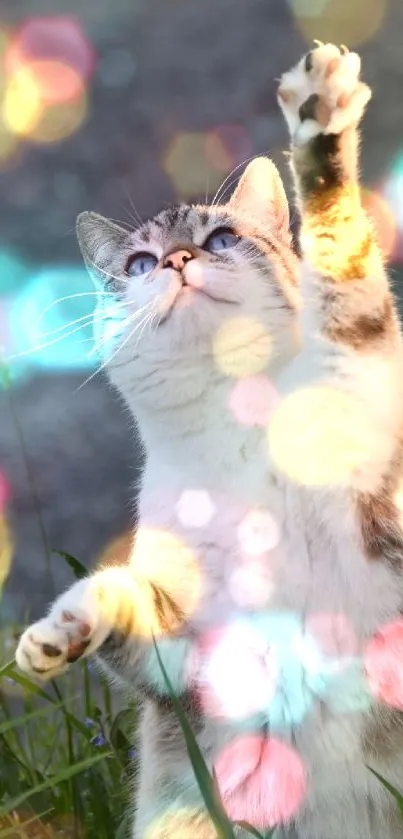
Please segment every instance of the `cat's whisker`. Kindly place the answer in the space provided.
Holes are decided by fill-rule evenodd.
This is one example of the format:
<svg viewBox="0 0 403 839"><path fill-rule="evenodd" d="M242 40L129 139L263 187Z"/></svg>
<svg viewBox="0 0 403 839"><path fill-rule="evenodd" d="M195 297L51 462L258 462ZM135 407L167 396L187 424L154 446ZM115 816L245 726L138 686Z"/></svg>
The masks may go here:
<svg viewBox="0 0 403 839"><path fill-rule="evenodd" d="M56 334L61 333L80 323L82 328L88 325L92 322L92 313L89 314L51 330L37 332L39 338L46 338Z"/></svg>
<svg viewBox="0 0 403 839"><path fill-rule="evenodd" d="M136 324L134 328L130 331L124 340L110 356L95 370L93 374L89 377L76 389L75 394L80 390L87 384L97 375L105 369L107 365L112 361L115 356L119 353L132 337L140 326L140 324ZM138 312L133 313L126 321L122 323L122 330L126 324L132 322Z"/></svg>
<svg viewBox="0 0 403 839"><path fill-rule="evenodd" d="M136 222L136 228L134 229L138 229L143 226L143 221L130 195L126 186L125 185L125 190L127 199L133 211L134 215L133 217L132 215L132 220Z"/></svg>
<svg viewBox="0 0 403 839"><path fill-rule="evenodd" d="M156 313L155 311L156 310L152 311L147 315L145 317L142 323L142 327L141 329L139 324L137 328L140 328L140 332L136 342L135 348L136 350L147 325L151 325Z"/></svg>
<svg viewBox="0 0 403 839"><path fill-rule="evenodd" d="M56 338L51 341L46 342L42 344L36 345L30 349L22 352L14 354L5 359L7 363L18 359L27 357L55 345L63 340L70 337L78 332L82 329L82 325L72 330L66 334L63 334Z"/></svg>
<svg viewBox="0 0 403 839"><path fill-rule="evenodd" d="M127 228L127 233L131 233L138 228L134 228L127 222L125 220L113 218L111 216L110 220L116 224L125 228Z"/></svg>
<svg viewBox="0 0 403 839"><path fill-rule="evenodd" d="M224 183L220 189L222 189L219 200L222 201L228 193L238 181L238 176L234 177L227 185L224 185Z"/></svg>
<svg viewBox="0 0 403 839"><path fill-rule="evenodd" d="M42 338L51 336L64 331L79 323L84 327L95 319L92 312L81 317L60 326L54 329L50 330L42 331L38 332L38 336Z"/></svg>
<svg viewBox="0 0 403 839"><path fill-rule="evenodd" d="M92 312L88 316L84 316L83 321L75 328L66 332L66 329L75 324L75 321L53 330L53 334L58 332L62 333L52 340L37 344L31 348L20 353L13 354L6 359L7 363L15 360L29 356L55 345L63 340L68 338L77 333L82 329L97 323L105 319L105 313L100 313L95 316ZM139 316L148 306L144 306L128 318L122 321L122 325ZM48 333L40 333L40 335L45 335ZM121 308L124 309L124 303ZM76 320L81 321L81 319Z"/></svg>
<svg viewBox="0 0 403 839"><path fill-rule="evenodd" d="M130 282L130 278L120 275L116 275L109 272L104 268L100 268L93 260L88 260L91 267L95 269L97 273L100 273L109 279L114 280L120 283L127 284ZM112 295L115 293L105 288L105 291L101 290L96 293L107 293Z"/></svg>
<svg viewBox="0 0 403 839"><path fill-rule="evenodd" d="M146 304L146 306L142 307L126 317L127 318L123 319L120 325L121 331L134 322L148 308L150 304ZM98 348L110 341L110 337L106 334L98 340L97 343L96 348ZM100 316L99 320L103 321L104 317Z"/></svg>
<svg viewBox="0 0 403 839"><path fill-rule="evenodd" d="M216 192L210 205L212 207L221 200L220 194L222 190L227 183L229 179L233 176L236 171L243 167L252 160L254 159L255 155L253 154L241 162L236 166L232 170L226 177Z"/></svg>
<svg viewBox="0 0 403 839"><path fill-rule="evenodd" d="M81 292L61 297L53 301L44 308L38 316L36 323L36 329L46 313L59 304L79 297L90 296L100 296L105 292L99 291L89 291L87 292Z"/></svg>
<svg viewBox="0 0 403 839"><path fill-rule="evenodd" d="M44 331L40 331L39 336L41 337L45 337L59 333L79 323L84 327L93 323L96 323L105 319L105 315L103 312L96 314L96 310L95 310L81 317L60 326L52 330ZM122 309L123 311L126 307L126 304L122 302L114 304L114 310Z"/></svg>

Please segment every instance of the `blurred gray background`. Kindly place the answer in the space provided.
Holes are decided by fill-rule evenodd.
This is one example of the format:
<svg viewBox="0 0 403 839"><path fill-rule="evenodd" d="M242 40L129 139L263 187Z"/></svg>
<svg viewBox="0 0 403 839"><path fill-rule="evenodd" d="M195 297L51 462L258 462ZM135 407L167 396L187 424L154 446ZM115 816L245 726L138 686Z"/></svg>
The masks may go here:
<svg viewBox="0 0 403 839"><path fill-rule="evenodd" d="M375 90L363 131L362 180L375 196L386 195L390 203L390 215L381 202L380 224L393 239L390 257L398 292L401 277L399 215L401 184L400 154L403 149L403 5L400 0L289 0L83 0L0 0L0 34L3 27L3 56L27 21L54 17L51 31L68 16L83 34L92 56L92 71L85 81L87 102L84 120L63 138L45 142L18 136L18 148L11 153L0 152L0 340L9 358L23 347L32 303L43 295L44 305L79 288L69 280L69 268L82 268L73 228L78 211L92 209L130 224L137 212L143 219L176 200L210 197L231 170L251 155L269 152L285 176L286 131L276 104L274 80L307 50L313 37L356 45L364 57L365 77ZM79 359L67 339L43 350L38 362L33 352L20 364L9 361L13 382L0 392L0 470L9 487L9 499L2 514L14 542L13 560L0 607L2 623L39 615L52 593L70 582L71 572L56 553L46 560L46 548L66 551L90 566L114 538L126 533L133 522L134 508L131 486L139 468L140 449L116 395L108 387L102 373L77 390L95 368ZM66 304L60 317L67 322L83 313ZM56 37L55 49L67 56L62 37ZM3 96L7 69L0 72Z"/></svg>

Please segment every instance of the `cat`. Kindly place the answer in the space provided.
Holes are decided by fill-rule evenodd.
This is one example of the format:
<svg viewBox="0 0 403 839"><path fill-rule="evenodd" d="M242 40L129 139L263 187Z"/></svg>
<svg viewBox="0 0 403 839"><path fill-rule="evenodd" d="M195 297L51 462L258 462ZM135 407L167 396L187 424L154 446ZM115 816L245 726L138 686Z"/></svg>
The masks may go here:
<svg viewBox="0 0 403 839"><path fill-rule="evenodd" d="M302 221L300 259L293 250L287 201L280 176L269 158L256 158L247 167L227 205L171 207L132 233L91 212L78 216L77 230L84 261L102 292L96 322L102 326L99 343L111 381L138 422L148 457L140 493L139 526L128 565L103 567L73 585L52 604L48 616L26 629L15 657L21 670L44 679L55 677L76 660L95 652L103 669L144 701L140 734L140 770L133 839L208 839L217 835L202 803L158 655L191 721L208 765L215 768L223 802L233 820L246 820L265 831L277 823L279 836L303 839L394 839L403 833L396 802L367 768L367 763L397 787L403 788L403 734L399 639L401 631L403 534L399 504L403 431L402 338L376 235L361 206L358 176L358 127L372 92L360 79L360 56L330 44L318 44L281 78L277 96L291 136L290 160Z"/></svg>

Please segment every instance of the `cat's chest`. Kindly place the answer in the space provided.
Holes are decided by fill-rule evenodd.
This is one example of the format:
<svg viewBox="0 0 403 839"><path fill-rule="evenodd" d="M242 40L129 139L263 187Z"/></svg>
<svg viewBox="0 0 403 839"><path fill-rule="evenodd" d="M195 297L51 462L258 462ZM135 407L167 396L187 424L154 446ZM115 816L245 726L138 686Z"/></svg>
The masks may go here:
<svg viewBox="0 0 403 839"><path fill-rule="evenodd" d="M140 513L140 527L166 534L170 543L185 547L193 558L199 598L190 620L197 630L228 622L240 615L251 615L263 612L296 618L301 616L345 626L345 631L361 638L367 637L384 621L385 616L398 612L401 600L393 575L385 563L371 564L361 552L353 516L348 504L339 498L317 498L314 493L305 492L277 478L267 467L260 478L256 469L252 489L246 481L229 480L227 490L185 484L160 486L143 494Z"/></svg>

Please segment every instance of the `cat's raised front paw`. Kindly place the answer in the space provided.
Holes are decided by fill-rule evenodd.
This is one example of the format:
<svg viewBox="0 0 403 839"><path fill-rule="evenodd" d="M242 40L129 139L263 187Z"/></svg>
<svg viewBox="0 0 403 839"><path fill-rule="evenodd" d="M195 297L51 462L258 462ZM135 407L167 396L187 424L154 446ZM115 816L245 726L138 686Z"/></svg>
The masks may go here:
<svg viewBox="0 0 403 839"><path fill-rule="evenodd" d="M294 68L282 76L278 90L278 101L286 119L293 142L298 145L304 144L319 134L339 134L347 128L358 124L362 117L367 103L371 96L371 89L359 79L361 64L360 57L355 53L347 51L345 47L339 48L332 44L325 44L317 47L306 54Z"/></svg>
<svg viewBox="0 0 403 839"><path fill-rule="evenodd" d="M16 661L19 668L32 676L45 680L53 678L66 670L69 664L74 662L82 656L91 643L93 635L93 628L90 616L85 612L77 609L73 611L66 609L61 606L60 609L54 608L48 616L29 627L21 636L16 653Z"/></svg>

